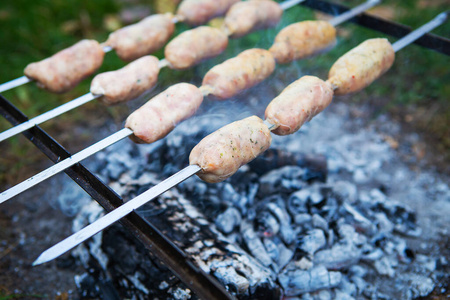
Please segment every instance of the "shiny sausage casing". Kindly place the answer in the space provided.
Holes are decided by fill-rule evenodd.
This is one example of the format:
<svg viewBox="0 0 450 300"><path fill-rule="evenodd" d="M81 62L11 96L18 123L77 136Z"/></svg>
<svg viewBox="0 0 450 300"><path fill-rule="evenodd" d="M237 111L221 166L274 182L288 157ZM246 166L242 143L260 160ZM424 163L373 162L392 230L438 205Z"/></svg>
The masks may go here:
<svg viewBox="0 0 450 300"><path fill-rule="evenodd" d="M253 116L242 120L234 122L223 127L202 139L193 149L190 154L189 159L189 164L201 166L202 170L197 175L203 180L207 182L214 183L222 181L230 177L243 165L249 162L255 158L270 147L271 141L271 134L268 128L259 117Z"/></svg>
<svg viewBox="0 0 450 300"><path fill-rule="evenodd" d="M335 95L343 95L359 91L366 87L388 70L393 64L395 57L395 52L387 39L379 38L365 41L342 56L334 63L329 72L328 80L335 88Z"/></svg>
<svg viewBox="0 0 450 300"><path fill-rule="evenodd" d="M108 105L129 101L138 97L146 91L151 89L156 85L159 72L159 59L153 56L144 56L118 70L102 73L95 76L91 84L90 92L95 95L104 95L99 99L103 102Z"/></svg>
<svg viewBox="0 0 450 300"><path fill-rule="evenodd" d="M130 138L137 143L151 143L164 137L174 129L177 124L193 115L201 104L203 100L203 96L200 90L192 84L184 83L179 83L170 87L150 100L145 104L134 112L127 118L125 126L133 131L133 135Z"/></svg>
<svg viewBox="0 0 450 300"><path fill-rule="evenodd" d="M177 15L181 16L183 21L191 26L197 26L203 24L216 17L224 15L232 5L241 0L185 0L180 3L180 5L177 11Z"/></svg>
<svg viewBox="0 0 450 300"><path fill-rule="evenodd" d="M228 37L224 32L216 28L206 26L202 26L197 28L183 32L171 41L168 44L165 49L165 58L170 63L169 66L174 69L184 69L189 68L197 64L206 59L217 56L225 50L228 44Z"/></svg>
<svg viewBox="0 0 450 300"><path fill-rule="evenodd" d="M298 23L292 24L281 30L276 37L273 45L269 50L274 56L277 63L285 64L298 59L304 58L324 50L333 45L336 40L336 29L329 23L325 21L304 21Z"/></svg>
<svg viewBox="0 0 450 300"><path fill-rule="evenodd" d="M24 71L25 75L30 78L37 81L38 86L55 93L63 93L68 91L77 85L82 80L96 71L101 65L103 61L104 55L103 49L97 41L93 40L83 40L59 52L50 57L38 62L32 63L27 66Z"/></svg>
<svg viewBox="0 0 450 300"><path fill-rule="evenodd" d="M268 122L277 126L272 132L278 135L286 135L291 134L299 130L304 123L311 120L316 115L327 107L331 103L333 95L333 91L330 85L326 82L314 76L304 76L294 82L284 89L277 97L273 99L267 107L265 113L265 117Z"/></svg>
<svg viewBox="0 0 450 300"><path fill-rule="evenodd" d="M227 99L239 93L244 90L254 86L262 81L271 75L275 68L275 61L271 53L267 50L254 48L245 51L233 58L229 59L222 63L213 67L204 77L202 85L211 88L211 94L220 99Z"/></svg>
<svg viewBox="0 0 450 300"><path fill-rule="evenodd" d="M232 38L238 38L250 33L253 31L260 29L264 29L276 26L280 20L283 13L283 10L277 2L270 0L248 0L250 1L245 1L234 4L227 13L224 22L224 26Z"/></svg>
<svg viewBox="0 0 450 300"><path fill-rule="evenodd" d="M175 28L173 21L173 15L169 13L165 14L158 14L147 17L135 24L124 27L111 33L105 43L105 45L112 47L120 58L125 61L131 61L145 55L155 52L163 47L173 33Z"/></svg>

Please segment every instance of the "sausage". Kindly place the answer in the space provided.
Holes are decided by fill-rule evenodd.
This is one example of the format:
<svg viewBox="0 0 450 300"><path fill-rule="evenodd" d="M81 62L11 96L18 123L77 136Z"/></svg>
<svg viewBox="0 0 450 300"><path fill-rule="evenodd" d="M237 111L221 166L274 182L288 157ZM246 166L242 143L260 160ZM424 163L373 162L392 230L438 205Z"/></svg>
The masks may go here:
<svg viewBox="0 0 450 300"><path fill-rule="evenodd" d="M328 80L335 88L334 94L338 95L343 95L359 91L369 85L389 69L393 64L395 57L395 52L387 39L379 38L367 40L351 50L338 59L333 65L330 70Z"/></svg>
<svg viewBox="0 0 450 300"><path fill-rule="evenodd" d="M185 69L195 65L206 59L217 56L225 50L228 44L228 37L224 32L218 29L206 26L202 26L197 28L183 32L171 41L165 48L165 58L170 63L169 66L174 69Z"/></svg>
<svg viewBox="0 0 450 300"><path fill-rule="evenodd" d="M200 166L202 170L196 174L203 180L207 182L214 183L222 181L230 177L243 165L249 162L255 158L270 147L271 141L271 136L270 131L260 118L256 116L252 116L242 120L234 122L223 127L201 140L193 149L190 154L189 159L189 164Z"/></svg>
<svg viewBox="0 0 450 300"><path fill-rule="evenodd" d="M314 76L304 76L297 80L284 89L280 94L270 102L265 111L265 117L268 122L277 126L272 132L278 135L286 135L291 134L299 130L304 123L311 120L316 115L327 107L331 103L333 95L332 87L326 82Z"/></svg>
<svg viewBox="0 0 450 300"><path fill-rule="evenodd" d="M110 105L128 101L136 98L146 91L151 89L156 85L159 72L159 59L153 56L144 56L122 68L118 70L102 73L95 76L91 84L90 92L95 95L104 95L99 99L105 104Z"/></svg>
<svg viewBox="0 0 450 300"><path fill-rule="evenodd" d="M254 86L262 81L272 74L275 68L275 61L271 53L267 50L254 48L244 51L234 58L229 59L222 63L213 67L210 71L208 71L203 80L202 85L211 89L211 94L220 99L225 99L233 96L244 90Z"/></svg>
<svg viewBox="0 0 450 300"><path fill-rule="evenodd" d="M124 27L110 34L105 44L106 45L112 47L116 52L120 59L127 61L131 61L154 52L162 48L173 34L175 27L173 20L174 16L169 13L165 14L158 14L147 17L135 24Z"/></svg>
<svg viewBox="0 0 450 300"><path fill-rule="evenodd" d="M336 43L336 29L329 23L325 21L304 21L298 23L292 24L286 27L279 32L275 38L274 43L269 50L274 56L277 63L284 64L303 58L324 50Z"/></svg>
<svg viewBox="0 0 450 300"><path fill-rule="evenodd" d="M227 13L224 21L224 25L231 38L239 38L256 30L270 28L276 26L280 20L283 13L283 11L279 4L271 0L248 0L250 1L241 2L234 4Z"/></svg>
<svg viewBox="0 0 450 300"><path fill-rule="evenodd" d="M93 40L83 40L70 47L63 50L44 60L27 65L24 71L25 75L30 78L37 81L38 86L55 93L63 93L68 91L77 85L81 81L88 76L94 73L101 65L103 61L104 55L103 49L97 41Z"/></svg>
<svg viewBox="0 0 450 300"><path fill-rule="evenodd" d="M133 135L130 138L137 143L151 143L164 137L174 129L177 124L193 115L201 104L203 100L203 96L199 89L192 84L184 83L179 83L170 87L150 100L145 104L134 112L127 118L125 126L133 131Z"/></svg>
<svg viewBox="0 0 450 300"><path fill-rule="evenodd" d="M203 24L216 17L224 15L232 5L241 0L185 0L181 2L181 3L177 11L177 15L181 16L183 21L191 26L197 26Z"/></svg>

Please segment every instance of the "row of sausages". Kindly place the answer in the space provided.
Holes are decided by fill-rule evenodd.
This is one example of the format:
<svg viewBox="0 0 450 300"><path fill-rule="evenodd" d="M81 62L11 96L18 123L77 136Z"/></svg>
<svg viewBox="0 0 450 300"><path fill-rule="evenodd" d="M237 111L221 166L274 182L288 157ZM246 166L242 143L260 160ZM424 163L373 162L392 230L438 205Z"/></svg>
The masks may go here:
<svg viewBox="0 0 450 300"><path fill-rule="evenodd" d="M203 24L212 18L226 13L223 28L219 29L204 27L197 31L187 31L178 38L171 42L165 54L171 68L178 69L188 68L207 58L220 54L226 47L228 43L228 37L240 37L255 30L275 26L279 21L283 11L279 4L271 0L251 0L243 2L236 0L183 0L179 7L176 16L169 13L152 15L135 24L120 29L110 34L106 42L101 44L93 40L84 40L41 61L29 64L24 71L26 76L36 81L40 87L56 93L63 93L74 87L82 80L96 71L103 62L105 46L111 47L123 61L131 61L154 52L162 48L174 33L176 20L182 20L193 26Z"/></svg>
<svg viewBox="0 0 450 300"><path fill-rule="evenodd" d="M305 76L294 82L284 89L267 107L265 113L266 122L255 116L229 124L203 139L192 151L189 158L190 163L200 166L202 170L197 176L208 182L220 182L234 174L240 167L253 159L268 148L271 142L270 131L278 135L285 135L292 134L299 130L301 126L327 107L331 102L334 95L342 95L358 91L367 86L390 68L394 61L395 53L390 43L385 39L372 39L364 42L338 59L330 70L328 80L324 81L314 76ZM201 89L186 83L180 83L169 88L152 99L128 117L125 126L133 131L132 140L141 143L151 143L164 137L180 122L193 115L204 99ZM266 123L271 124L270 129Z"/></svg>

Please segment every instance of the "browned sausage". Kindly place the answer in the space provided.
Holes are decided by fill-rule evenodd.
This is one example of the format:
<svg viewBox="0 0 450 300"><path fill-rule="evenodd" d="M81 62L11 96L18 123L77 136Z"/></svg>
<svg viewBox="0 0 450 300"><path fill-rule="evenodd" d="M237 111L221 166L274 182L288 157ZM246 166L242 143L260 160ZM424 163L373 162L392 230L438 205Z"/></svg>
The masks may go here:
<svg viewBox="0 0 450 300"><path fill-rule="evenodd" d="M59 52L48 58L41 61L29 64L24 71L25 75L30 78L37 81L38 86L55 93L63 93L68 91L77 85L82 80L96 71L101 65L103 61L104 53L103 49L97 41L93 40L82 40L74 45Z"/></svg>
<svg viewBox="0 0 450 300"><path fill-rule="evenodd" d="M262 49L250 49L241 53L237 56L227 60L221 64L215 66L209 71L208 71L203 80L203 86L210 88L211 94L220 99L227 99L239 93L244 90L256 85L271 75L275 68L275 61L272 55L269 51Z"/></svg>
<svg viewBox="0 0 450 300"><path fill-rule="evenodd" d="M336 30L331 24L325 21L305 21L293 24L286 27L279 32L275 39L275 42L269 50L274 56L277 63L285 64L311 55L317 53L326 49L334 44L336 40Z"/></svg>
<svg viewBox="0 0 450 300"><path fill-rule="evenodd" d="M185 83L180 83L170 87L150 100L127 118L125 126L133 131L133 134L130 138L137 143L151 143L164 137L174 129L177 124L193 115L203 101L203 96L198 88L191 84Z"/></svg>
<svg viewBox="0 0 450 300"><path fill-rule="evenodd" d="M359 91L366 87L388 70L393 64L395 57L395 53L391 45L387 39L379 38L367 40L351 50L338 59L330 69L328 80L335 88L335 95L343 95Z"/></svg>
<svg viewBox="0 0 450 300"><path fill-rule="evenodd" d="M206 59L217 56L225 50L228 44L228 37L224 32L218 29L206 26L202 26L197 28L183 32L171 41L165 48L165 58L170 63L169 66L174 69L184 69L189 68L197 64Z"/></svg>
<svg viewBox="0 0 450 300"><path fill-rule="evenodd" d="M130 61L154 52L162 48L173 34L175 27L173 20L174 16L168 13L169 14L157 14L148 17L135 24L124 27L110 34L107 41L106 40L105 45L112 47L120 58L125 61Z"/></svg>
<svg viewBox="0 0 450 300"><path fill-rule="evenodd" d="M248 1L244 1L234 4L227 13L224 21L224 25L231 38L238 38L250 33L255 30L264 29L276 26L280 20L283 13L283 11L279 4L271 0L250 0Z"/></svg>
<svg viewBox="0 0 450 300"><path fill-rule="evenodd" d="M216 17L224 15L233 4L240 0L185 0L181 2L181 3L177 11L177 15L181 16L183 21L192 26L197 26L203 24Z"/></svg>
<svg viewBox="0 0 450 300"><path fill-rule="evenodd" d="M92 81L90 89L91 93L95 95L104 95L99 99L103 102L108 105L129 101L138 97L146 91L151 89L156 85L159 72L159 59L153 56L144 56L122 68L118 70L98 74Z"/></svg>
<svg viewBox="0 0 450 300"><path fill-rule="evenodd" d="M252 116L242 120L234 122L223 127L201 140L193 149L190 154L189 159L189 164L201 166L202 170L198 175L203 181L214 183L222 181L230 177L243 165L249 162L255 158L270 147L271 141L271 136L270 131L260 118L256 116Z"/></svg>
<svg viewBox="0 0 450 300"><path fill-rule="evenodd" d="M286 135L291 134L299 130L304 123L311 120L316 115L327 107L331 103L333 95L333 91L330 85L324 81L314 76L305 76L292 83L281 92L280 95L273 99L267 107L265 113L265 117L268 122L277 126L272 132L278 135Z"/></svg>

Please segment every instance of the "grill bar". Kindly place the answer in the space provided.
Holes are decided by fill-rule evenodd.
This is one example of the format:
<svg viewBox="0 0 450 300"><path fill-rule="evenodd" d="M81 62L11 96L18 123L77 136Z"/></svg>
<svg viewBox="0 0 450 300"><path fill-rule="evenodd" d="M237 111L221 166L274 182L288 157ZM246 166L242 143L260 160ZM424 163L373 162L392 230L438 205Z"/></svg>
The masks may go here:
<svg viewBox="0 0 450 300"><path fill-rule="evenodd" d="M122 225L124 226L177 276L181 280L202 299L234 299L217 281L194 265L184 253L149 222L143 218L136 212L132 212L126 217L121 220ZM64 171L108 212L113 210L123 204L123 199L81 164L77 164ZM24 135L40 150L54 162L67 158L71 156L60 144L39 127L36 126L24 132ZM27 121L27 117L4 97L0 94L0 114L13 125Z"/></svg>
<svg viewBox="0 0 450 300"><path fill-rule="evenodd" d="M362 26L377 31L399 38L403 37L410 33L413 29L411 27L387 20L366 13L362 13L349 21ZM450 55L450 39L445 38L434 34L428 33L415 41L414 43L423 47L431 49L446 55ZM332 15L342 14L350 9L348 7L326 1L318 0L307 0L299 4Z"/></svg>

